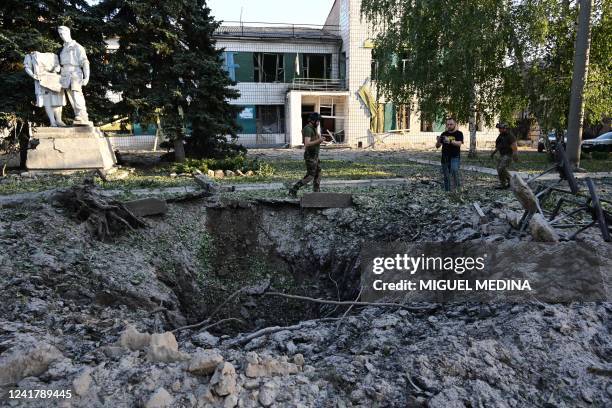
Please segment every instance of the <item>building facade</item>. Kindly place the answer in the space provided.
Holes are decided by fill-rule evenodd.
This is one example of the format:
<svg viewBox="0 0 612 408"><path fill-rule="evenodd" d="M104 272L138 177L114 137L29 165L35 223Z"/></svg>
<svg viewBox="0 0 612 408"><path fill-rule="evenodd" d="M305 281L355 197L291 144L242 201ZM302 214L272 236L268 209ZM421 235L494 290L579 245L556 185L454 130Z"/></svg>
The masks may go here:
<svg viewBox="0 0 612 408"><path fill-rule="evenodd" d="M333 136L334 142L354 147L366 147L374 145L399 145L408 147L434 146L435 138L444 128L443 123L426 123L420 119L417 111L411 111L410 106L397 106L383 101L375 95L376 62L373 58L373 31L360 15L361 0L335 0L323 26L303 26L266 23L225 23L215 31L216 47L223 50L225 67L240 93L240 97L230 102L243 108L236 119L243 129L238 135L237 143L247 146L298 146L302 144L301 130L309 113L318 112L321 116L321 133ZM495 129L481 129L478 135L480 148L491 144L497 135Z"/></svg>

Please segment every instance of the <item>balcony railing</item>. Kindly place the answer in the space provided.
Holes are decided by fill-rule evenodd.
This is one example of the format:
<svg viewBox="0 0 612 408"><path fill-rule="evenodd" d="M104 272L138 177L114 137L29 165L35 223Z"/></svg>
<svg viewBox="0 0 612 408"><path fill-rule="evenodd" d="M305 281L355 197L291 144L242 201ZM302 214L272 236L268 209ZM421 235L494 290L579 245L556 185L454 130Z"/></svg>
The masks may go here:
<svg viewBox="0 0 612 408"><path fill-rule="evenodd" d="M346 90L346 81L343 79L333 79L311 78L295 78L290 85L290 89L295 90L322 91L337 91Z"/></svg>
<svg viewBox="0 0 612 408"><path fill-rule="evenodd" d="M340 27L336 25L291 24L285 23L261 22L226 21L214 31L214 36L219 37L244 37L267 38L300 38L307 39L336 40L340 40Z"/></svg>

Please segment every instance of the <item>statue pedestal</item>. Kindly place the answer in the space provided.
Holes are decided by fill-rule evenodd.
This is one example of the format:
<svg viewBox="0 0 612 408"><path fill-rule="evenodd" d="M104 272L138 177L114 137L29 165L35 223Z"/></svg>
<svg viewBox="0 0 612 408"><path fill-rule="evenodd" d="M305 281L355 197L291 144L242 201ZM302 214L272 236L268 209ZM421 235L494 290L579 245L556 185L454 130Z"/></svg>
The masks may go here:
<svg viewBox="0 0 612 408"><path fill-rule="evenodd" d="M48 170L109 169L117 162L109 141L102 134L98 128L91 126L78 126L74 127L37 127L31 137L40 141L39 145L34 149L28 151L27 164L28 170Z"/></svg>

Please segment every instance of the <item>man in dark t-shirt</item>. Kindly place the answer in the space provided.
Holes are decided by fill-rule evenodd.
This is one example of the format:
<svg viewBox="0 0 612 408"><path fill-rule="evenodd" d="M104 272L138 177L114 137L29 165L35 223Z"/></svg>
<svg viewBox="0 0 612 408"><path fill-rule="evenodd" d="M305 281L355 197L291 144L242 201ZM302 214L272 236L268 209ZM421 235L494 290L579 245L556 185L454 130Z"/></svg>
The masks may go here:
<svg viewBox="0 0 612 408"><path fill-rule="evenodd" d="M500 123L495 126L499 129L499 135L496 140L495 144L495 148L490 157L494 157L495 153L499 151L500 155L497 164L497 171L500 182L500 186L496 187L498 189L506 189L509 187L510 179L510 174L508 169L513 161L518 161L517 149L517 142L515 136L510 133L507 123Z"/></svg>
<svg viewBox="0 0 612 408"><path fill-rule="evenodd" d="M460 189L460 177L459 173L460 161L460 150L463 143L463 133L457 129L457 124L455 118L448 118L446 121L446 129L441 135L437 137L436 148L442 147L441 165L444 181L444 187L445 191L454 191Z"/></svg>

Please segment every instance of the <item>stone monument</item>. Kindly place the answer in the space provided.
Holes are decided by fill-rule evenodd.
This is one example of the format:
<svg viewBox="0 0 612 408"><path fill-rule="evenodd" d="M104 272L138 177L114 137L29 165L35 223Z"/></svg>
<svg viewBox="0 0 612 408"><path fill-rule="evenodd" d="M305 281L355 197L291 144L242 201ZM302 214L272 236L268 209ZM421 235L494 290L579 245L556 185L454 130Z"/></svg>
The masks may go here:
<svg viewBox="0 0 612 408"><path fill-rule="evenodd" d="M69 28L65 26L59 26L58 32L64 43L59 59L61 66L60 86L64 89L72 107L75 113L74 125L90 125L86 108L85 99L81 88L88 84L90 72L89 64L84 47L71 38L71 33Z"/></svg>
<svg viewBox="0 0 612 408"><path fill-rule="evenodd" d="M50 120L51 127L38 127L33 130L31 137L39 140L39 145L33 150L29 150L26 165L29 170L68 170L91 169L109 169L117 162L109 140L89 121L82 88L88 84L90 75L89 64L84 47L72 39L69 27L62 26L57 29L64 45L59 57L53 54L32 52L24 62L25 70L35 81L35 88L37 99L37 106L44 106ZM66 95L75 113L73 126L68 127L60 120Z"/></svg>
<svg viewBox="0 0 612 408"><path fill-rule="evenodd" d="M60 84L60 63L57 55L52 53L42 53L37 51L33 51L25 56L24 63L24 68L26 73L35 80L35 94L37 107L44 107L50 122L50 127L65 126L61 118L62 114L62 107L66 104L63 90Z"/></svg>

